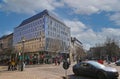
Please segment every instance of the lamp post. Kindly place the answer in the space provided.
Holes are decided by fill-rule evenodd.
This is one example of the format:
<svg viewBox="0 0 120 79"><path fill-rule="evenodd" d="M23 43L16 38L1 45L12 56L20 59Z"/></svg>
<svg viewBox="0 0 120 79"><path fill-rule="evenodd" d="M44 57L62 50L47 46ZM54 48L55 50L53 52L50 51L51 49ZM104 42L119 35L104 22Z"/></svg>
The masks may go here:
<svg viewBox="0 0 120 79"><path fill-rule="evenodd" d="M21 67L21 71L23 71L24 67L24 44L25 40L23 36L22 41L22 56Z"/></svg>
<svg viewBox="0 0 120 79"><path fill-rule="evenodd" d="M76 42L75 37L71 37L71 42L73 47L72 60L74 63L76 59L75 58L76 51L75 46L75 40Z"/></svg>
<svg viewBox="0 0 120 79"><path fill-rule="evenodd" d="M24 45L25 39L22 39L22 47L23 45L22 50L22 55L23 59L22 59L24 62Z"/></svg>

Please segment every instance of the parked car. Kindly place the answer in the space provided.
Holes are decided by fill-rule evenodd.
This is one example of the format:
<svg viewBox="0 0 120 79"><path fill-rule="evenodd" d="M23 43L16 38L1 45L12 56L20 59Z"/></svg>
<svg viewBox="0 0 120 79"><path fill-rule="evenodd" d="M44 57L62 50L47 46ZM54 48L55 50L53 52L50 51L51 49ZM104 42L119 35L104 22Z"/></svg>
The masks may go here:
<svg viewBox="0 0 120 79"><path fill-rule="evenodd" d="M98 79L117 79L119 75L118 71L114 68L110 67L107 67L102 64L101 64L96 61L84 61L82 62L81 62L77 64L76 63L73 67L73 71L75 75L79 75L82 76L80 75L85 76L89 76L94 77Z"/></svg>
<svg viewBox="0 0 120 79"><path fill-rule="evenodd" d="M118 66L120 66L120 59L116 61L115 64Z"/></svg>

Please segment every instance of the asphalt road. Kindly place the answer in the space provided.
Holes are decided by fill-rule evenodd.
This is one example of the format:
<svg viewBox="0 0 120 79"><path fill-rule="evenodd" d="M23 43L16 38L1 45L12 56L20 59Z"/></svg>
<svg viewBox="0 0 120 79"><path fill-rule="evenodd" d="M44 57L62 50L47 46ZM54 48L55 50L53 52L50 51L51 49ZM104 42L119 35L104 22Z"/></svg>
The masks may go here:
<svg viewBox="0 0 120 79"><path fill-rule="evenodd" d="M67 75L68 79L94 79L96 78L92 78L80 76L75 76L73 72L72 71L72 65L70 66L68 70L64 70L61 64L60 66L46 67L42 67L37 70L41 71L39 70L47 71L47 72L57 76L60 76L62 78L60 79L64 79L66 77L66 73L65 75L66 71L67 71L67 73L68 77Z"/></svg>
<svg viewBox="0 0 120 79"><path fill-rule="evenodd" d="M54 75L60 76L64 78L66 75L65 76L65 71L62 67L62 65L58 66L50 67L39 68L38 70L48 71L50 73ZM72 64L68 70L67 69L67 74L69 79L97 79L95 78L86 77L80 76L75 76L73 72L72 71L72 66L73 66ZM106 65L112 67L113 67L117 69L120 75L120 66L117 66L113 63L109 64L111 65ZM119 79L120 79L120 77L118 78Z"/></svg>

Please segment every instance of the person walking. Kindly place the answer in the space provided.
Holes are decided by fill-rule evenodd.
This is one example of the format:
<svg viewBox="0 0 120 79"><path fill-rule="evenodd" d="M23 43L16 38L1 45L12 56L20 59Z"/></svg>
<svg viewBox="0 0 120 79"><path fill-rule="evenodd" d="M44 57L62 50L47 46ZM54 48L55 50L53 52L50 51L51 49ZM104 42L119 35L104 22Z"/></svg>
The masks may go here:
<svg viewBox="0 0 120 79"><path fill-rule="evenodd" d="M58 61L56 56L54 60L55 65L57 65Z"/></svg>
<svg viewBox="0 0 120 79"><path fill-rule="evenodd" d="M59 58L57 62L58 64L59 66L60 64L60 60Z"/></svg>
<svg viewBox="0 0 120 79"><path fill-rule="evenodd" d="M8 71L12 70L11 69L11 60L9 60L8 63Z"/></svg>
<svg viewBox="0 0 120 79"><path fill-rule="evenodd" d="M11 62L12 67L12 71L16 70L15 69L15 63L14 58Z"/></svg>

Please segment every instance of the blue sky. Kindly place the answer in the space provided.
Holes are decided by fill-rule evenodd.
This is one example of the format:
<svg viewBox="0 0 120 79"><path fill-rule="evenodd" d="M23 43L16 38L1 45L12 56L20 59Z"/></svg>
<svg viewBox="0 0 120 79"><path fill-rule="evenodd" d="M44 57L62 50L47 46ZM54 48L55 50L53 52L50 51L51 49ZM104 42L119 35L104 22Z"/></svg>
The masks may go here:
<svg viewBox="0 0 120 79"><path fill-rule="evenodd" d="M89 49L88 48L96 45L96 43L103 43L107 37L116 38L119 43L120 41L120 4L119 6L120 0L74 0L35 0L37 1L31 0L0 0L0 36L8 34L13 32L14 28L15 27L16 27L24 20L46 9L57 15L58 17L62 19L67 26L71 27L71 35L76 37L82 42L85 49Z"/></svg>

